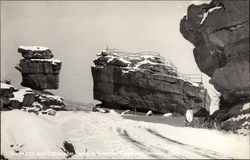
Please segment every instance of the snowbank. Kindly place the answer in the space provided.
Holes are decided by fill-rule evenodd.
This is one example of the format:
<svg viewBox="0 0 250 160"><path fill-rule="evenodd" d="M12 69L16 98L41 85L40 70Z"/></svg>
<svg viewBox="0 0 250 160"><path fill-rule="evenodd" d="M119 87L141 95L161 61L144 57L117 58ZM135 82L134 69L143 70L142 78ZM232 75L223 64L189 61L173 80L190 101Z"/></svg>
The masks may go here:
<svg viewBox="0 0 250 160"><path fill-rule="evenodd" d="M165 124L150 123L146 122L123 119L119 114L105 114L93 112L89 113L81 112L58 112L55 116L41 115L37 116L33 113L29 113L18 110L14 110L1 113L1 152L5 157L18 159L22 158L27 159L48 159L48 156L53 159L58 158L65 158L66 155L60 148L65 140L69 141L74 147L77 153L71 158L76 159L84 159L97 158L101 159L110 158L116 159L121 158L128 158L132 159L139 158L166 158L175 159L186 158L209 158L213 159L236 158L249 158L249 137L245 137L213 130L176 127ZM14 150L19 150L19 154L13 154ZM26 153L33 154L32 156ZM11 147L13 145L18 147Z"/></svg>
<svg viewBox="0 0 250 160"><path fill-rule="evenodd" d="M29 113L19 110L15 110L11 111L1 112L1 153L6 157L13 159L36 159L41 158L43 159L51 157L60 159L65 158L65 154L58 154L53 156L53 153L60 153L63 142L66 138L59 128L49 121L45 119L34 114Z"/></svg>

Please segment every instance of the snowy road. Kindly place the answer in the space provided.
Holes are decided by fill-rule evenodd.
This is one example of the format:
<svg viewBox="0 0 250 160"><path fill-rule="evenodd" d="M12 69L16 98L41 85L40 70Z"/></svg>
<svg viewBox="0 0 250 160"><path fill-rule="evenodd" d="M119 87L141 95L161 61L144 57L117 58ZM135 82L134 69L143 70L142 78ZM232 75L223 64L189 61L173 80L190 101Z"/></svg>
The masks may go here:
<svg viewBox="0 0 250 160"><path fill-rule="evenodd" d="M56 116L39 115L39 116L21 111L1 112L1 137L4 141L1 142L1 151L7 158L28 158L32 159L37 158L66 158L65 154L61 149L64 140L73 144L76 154L71 157L74 159L107 158L111 158L115 159L120 158L153 158L158 159L165 158L178 159L197 158L202 159L249 158L249 137L245 137L213 130L200 129L181 127L177 127L165 124L153 123L124 119L119 114L107 114L79 112L58 112ZM11 145L16 145L21 146L18 154L13 154ZM49 152L54 154L44 154ZM31 153L40 153L38 154L29 154Z"/></svg>

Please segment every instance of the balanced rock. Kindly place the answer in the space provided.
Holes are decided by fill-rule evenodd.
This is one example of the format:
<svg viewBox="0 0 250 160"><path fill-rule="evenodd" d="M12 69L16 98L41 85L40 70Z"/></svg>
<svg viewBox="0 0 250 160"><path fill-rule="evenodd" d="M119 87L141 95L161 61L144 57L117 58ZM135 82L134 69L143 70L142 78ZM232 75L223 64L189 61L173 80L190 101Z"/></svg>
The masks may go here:
<svg viewBox="0 0 250 160"><path fill-rule="evenodd" d="M162 113L175 112L184 115L188 106L193 106L195 110L202 108L208 109L210 104L210 98L206 90L203 86L185 79L179 76L175 66L171 63L165 60L164 58L157 54L153 54L144 53L137 56L134 54L129 54L125 56L120 52L106 51L101 52L94 61L94 65L91 67L94 84L94 99L101 101L104 108L115 108L125 110L135 110L146 113L149 110L155 113Z"/></svg>
<svg viewBox="0 0 250 160"><path fill-rule="evenodd" d="M21 59L19 64L15 68L20 71L22 75L22 80L23 78L21 85L26 87L30 87L30 88L39 90L50 89L58 89L59 85L59 75L61 68L61 61L57 59L51 59L53 56L50 49L46 48L47 47L29 46L19 46L18 51L22 53L22 54L25 59Z"/></svg>

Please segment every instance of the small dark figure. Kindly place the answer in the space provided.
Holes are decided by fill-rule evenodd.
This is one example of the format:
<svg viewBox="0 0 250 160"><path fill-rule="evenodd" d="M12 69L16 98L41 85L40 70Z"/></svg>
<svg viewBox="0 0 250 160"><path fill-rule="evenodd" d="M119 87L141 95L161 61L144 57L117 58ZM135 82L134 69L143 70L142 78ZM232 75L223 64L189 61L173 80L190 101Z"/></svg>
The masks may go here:
<svg viewBox="0 0 250 160"><path fill-rule="evenodd" d="M70 143L66 141L64 141L63 146L65 148L61 148L63 152L65 152L67 155L66 159L67 158L71 158L74 154L75 156L75 151L74 146Z"/></svg>

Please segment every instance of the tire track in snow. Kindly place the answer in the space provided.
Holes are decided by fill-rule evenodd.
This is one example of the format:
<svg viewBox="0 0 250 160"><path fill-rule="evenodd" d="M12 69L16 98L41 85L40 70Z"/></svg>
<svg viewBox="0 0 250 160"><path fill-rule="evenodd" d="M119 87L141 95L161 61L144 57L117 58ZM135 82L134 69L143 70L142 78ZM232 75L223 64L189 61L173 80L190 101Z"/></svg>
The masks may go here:
<svg viewBox="0 0 250 160"><path fill-rule="evenodd" d="M130 136L127 132L128 131L124 130L123 133L120 128L117 128L117 131L122 138L131 143L141 150L144 151L148 152L151 157L154 158L158 159L162 159L165 157L159 157L161 156L152 153L150 148L141 143L142 142L137 141Z"/></svg>
<svg viewBox="0 0 250 160"><path fill-rule="evenodd" d="M150 157L157 159L166 159L166 157L162 156L161 155L152 153L152 149L156 149L154 150L161 152L165 154L169 157L171 156L171 160L172 158L179 159L186 159L188 158L181 155L178 155L174 154L169 151L165 149L162 149L162 148L150 145L151 146L146 146L146 145L131 137L126 130L121 131L121 129L119 128L117 128L117 132L119 133L121 137L130 143L131 143L141 150L144 151L148 152Z"/></svg>
<svg viewBox="0 0 250 160"><path fill-rule="evenodd" d="M156 131L151 129L145 128L145 130L152 134L153 135L154 135L166 141L183 148L184 149L190 152L192 152L201 156L211 159L222 159L220 158L226 159L224 158L229 159L234 159L230 157L225 157L221 154L220 153L205 149L200 148L186 144L183 143L166 137L160 134ZM204 154L205 153L207 154Z"/></svg>

